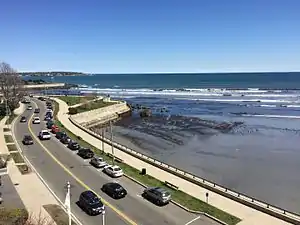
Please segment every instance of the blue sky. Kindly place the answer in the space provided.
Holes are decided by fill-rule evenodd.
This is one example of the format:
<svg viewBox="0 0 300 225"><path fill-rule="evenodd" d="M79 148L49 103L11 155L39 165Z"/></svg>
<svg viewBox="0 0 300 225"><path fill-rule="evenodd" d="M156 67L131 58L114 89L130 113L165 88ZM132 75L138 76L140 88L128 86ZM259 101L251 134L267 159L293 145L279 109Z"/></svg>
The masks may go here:
<svg viewBox="0 0 300 225"><path fill-rule="evenodd" d="M300 0L294 0L147 0L53 0L49 1L35 0L10 0L1 2L0 25L0 61L6 61L19 71L38 71L59 70L78 71L96 73L128 73L151 72L219 72L242 71L300 71Z"/></svg>

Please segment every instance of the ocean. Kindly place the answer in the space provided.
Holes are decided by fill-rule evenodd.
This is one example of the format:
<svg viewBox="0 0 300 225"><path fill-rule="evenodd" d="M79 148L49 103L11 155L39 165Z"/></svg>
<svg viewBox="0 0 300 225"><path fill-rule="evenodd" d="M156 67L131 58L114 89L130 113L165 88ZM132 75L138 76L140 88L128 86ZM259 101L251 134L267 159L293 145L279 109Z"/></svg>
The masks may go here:
<svg viewBox="0 0 300 225"><path fill-rule="evenodd" d="M124 99L134 106L139 105L149 107L154 114L152 118L144 120L140 119L137 111L132 118L127 118L115 124L114 129L115 140L134 149L218 183L238 191L294 212L299 212L300 198L298 192L300 185L299 173L300 169L300 73L229 73L227 74L134 74L104 75L61 77L26 77L26 79L40 79L77 84L81 87L68 92L73 93L77 92L107 94L113 98ZM225 130L219 128L225 124L236 124ZM94 130L100 129L95 126Z"/></svg>

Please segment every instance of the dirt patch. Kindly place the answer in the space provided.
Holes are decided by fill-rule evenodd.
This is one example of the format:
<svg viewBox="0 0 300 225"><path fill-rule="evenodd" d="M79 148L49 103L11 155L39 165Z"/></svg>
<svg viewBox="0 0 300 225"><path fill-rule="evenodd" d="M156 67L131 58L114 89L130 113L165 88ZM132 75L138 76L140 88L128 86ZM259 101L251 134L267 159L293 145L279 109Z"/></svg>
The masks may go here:
<svg viewBox="0 0 300 225"><path fill-rule="evenodd" d="M48 212L51 217L55 222L58 225L68 225L68 217L66 213L59 205L49 204L47 205L43 205L44 209ZM73 221L72 220L72 225L76 225L77 224Z"/></svg>

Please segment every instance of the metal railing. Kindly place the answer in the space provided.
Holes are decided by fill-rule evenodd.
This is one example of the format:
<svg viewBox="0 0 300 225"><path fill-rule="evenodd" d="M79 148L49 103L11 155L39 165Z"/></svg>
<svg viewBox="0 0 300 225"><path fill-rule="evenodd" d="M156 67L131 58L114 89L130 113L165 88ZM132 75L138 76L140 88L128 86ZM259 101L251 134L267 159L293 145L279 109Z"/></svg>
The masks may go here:
<svg viewBox="0 0 300 225"><path fill-rule="evenodd" d="M246 195L210 181L178 168L162 162L151 157L141 153L128 148L124 146L114 142L113 143L108 139L84 127L78 123L70 117L69 119L74 125L88 133L94 137L99 139L110 145L113 144L114 147L128 154L144 161L148 163L172 174L177 176L211 191L250 207L278 218L287 222L300 225L300 215L268 203Z"/></svg>

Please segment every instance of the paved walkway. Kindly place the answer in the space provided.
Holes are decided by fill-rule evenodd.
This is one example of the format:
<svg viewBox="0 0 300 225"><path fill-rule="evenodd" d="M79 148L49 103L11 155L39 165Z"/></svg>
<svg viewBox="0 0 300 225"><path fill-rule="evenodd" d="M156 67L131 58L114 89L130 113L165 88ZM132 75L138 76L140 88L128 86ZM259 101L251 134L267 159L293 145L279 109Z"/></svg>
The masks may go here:
<svg viewBox="0 0 300 225"><path fill-rule="evenodd" d="M50 204L59 204L56 200L34 172L24 175L22 175L17 167L13 161L14 160L10 160L7 165L9 173L10 178L12 183L18 185L15 185L16 190L26 208L33 218L37 218L40 216L54 225L56 224L49 215L43 207L43 205ZM6 119L5 118L0 121L0 144L2 147L0 148L1 154L9 154L4 138L3 128L6 127L5 123ZM18 114L22 113L24 108L22 105L23 109L16 110Z"/></svg>
<svg viewBox="0 0 300 225"><path fill-rule="evenodd" d="M238 217L243 220L238 225L256 225L260 224L267 225L283 225L288 223L251 208L215 193L209 191L208 190L194 184L167 172L138 159L119 150L115 148L115 153L116 157L123 159L126 163L140 170L142 168L146 168L148 174L162 181L168 181L178 186L180 190L184 191L190 195L202 200L205 201L205 195L208 191L210 196L209 200L210 204L220 209ZM59 111L57 115L59 120L67 129L72 131L76 135L81 137L87 142L99 149L103 148L102 147L102 141L94 137L76 126L70 122L68 112L68 105L63 101L59 99L54 98L59 104ZM104 152L111 152L111 146L105 143L104 146Z"/></svg>

